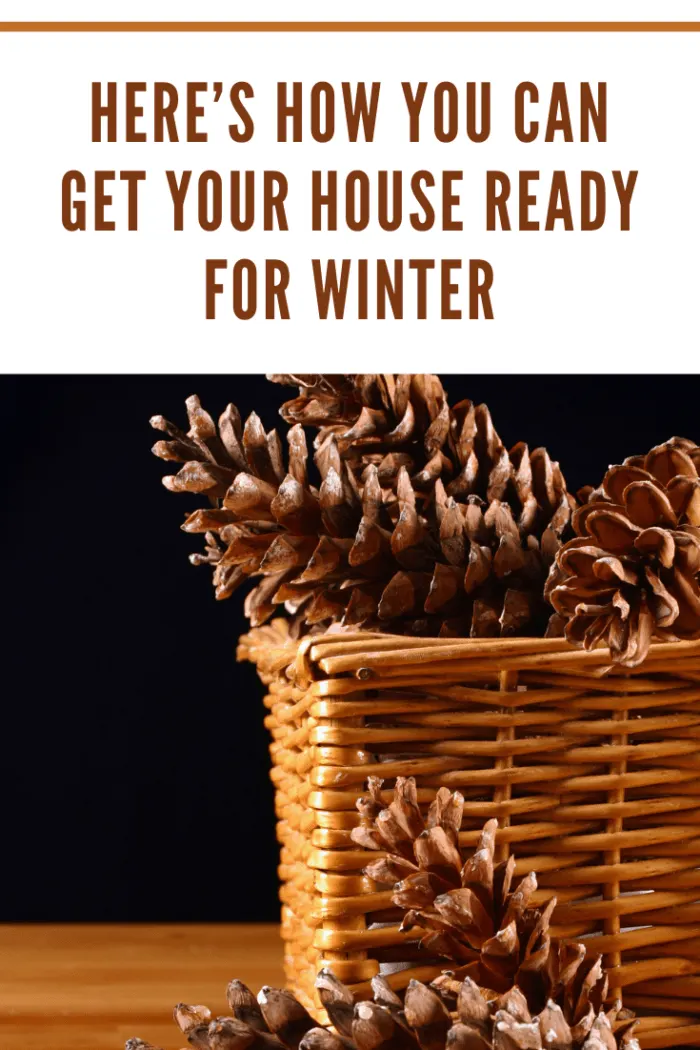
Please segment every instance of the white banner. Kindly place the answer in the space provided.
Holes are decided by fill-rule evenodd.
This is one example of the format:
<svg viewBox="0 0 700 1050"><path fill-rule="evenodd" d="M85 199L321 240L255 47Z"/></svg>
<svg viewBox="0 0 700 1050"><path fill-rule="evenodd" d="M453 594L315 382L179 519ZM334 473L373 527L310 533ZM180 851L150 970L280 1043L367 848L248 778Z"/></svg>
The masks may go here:
<svg viewBox="0 0 700 1050"><path fill-rule="evenodd" d="M0 32L0 368L4 371L232 371L377 371L693 371L698 369L697 299L700 198L694 185L699 155L700 33L694 32L422 32L158 32ZM55 4L3 3L2 17L51 18ZM122 3L117 17L166 17L163 5ZM95 17L94 4L62 4L61 17ZM330 17L323 4L295 5L295 18ZM616 5L589 3L584 17L614 17ZM529 5L528 17L556 17L560 4ZM475 17L475 9L446 4L439 17ZM191 5L168 4L167 18L193 17ZM667 4L663 16L681 18L695 5ZM228 5L210 4L206 17L235 17ZM289 17L288 5L268 4L264 17ZM654 17L651 5L637 4L634 17ZM498 18L520 11L523 5L501 4ZM352 18L366 18L370 4L354 4ZM385 9L372 4L373 17L391 17Z"/></svg>

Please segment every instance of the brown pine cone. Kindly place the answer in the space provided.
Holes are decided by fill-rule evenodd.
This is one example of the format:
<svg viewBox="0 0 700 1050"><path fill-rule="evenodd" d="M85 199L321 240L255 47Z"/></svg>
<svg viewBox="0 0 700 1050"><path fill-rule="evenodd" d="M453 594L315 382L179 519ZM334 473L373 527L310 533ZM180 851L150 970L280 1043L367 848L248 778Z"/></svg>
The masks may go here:
<svg viewBox="0 0 700 1050"><path fill-rule="evenodd" d="M355 1002L352 992L328 970L322 970L316 979L317 990L333 1027L320 1026L289 991L264 986L257 998L241 981L232 981L226 992L231 1015L214 1018L206 1007L179 1005L175 1010L175 1020L195 1050L448 1050L632 1050L639 1050L632 1015L616 1004L606 1013L594 1007L584 985L573 981L562 995L566 1010L551 999L537 1015L532 1012L523 993L516 987L492 999L468 977L459 982L449 975L439 981L437 989L411 980L402 1001L383 977L372 980L373 1000ZM141 1040L128 1040L125 1050L157 1050ZM579 1018L572 1024L566 1018L566 1012Z"/></svg>
<svg viewBox="0 0 700 1050"><path fill-rule="evenodd" d="M150 420L153 427L166 433L171 440L157 442L152 451L160 458L185 464L176 475L166 476L162 482L170 491L202 494L208 497L210 507L190 513L182 529L206 534L206 554L192 556L194 564L213 564L216 598L228 598L250 576L264 575L263 581L247 596L246 612L254 626L262 623L275 611L279 589L302 570L317 547L321 515L318 494L310 488L306 474L307 449L302 427L293 428L289 435L288 467L284 466L281 442L275 430L266 434L258 416L252 413L243 428L238 410L230 404L216 424L193 395L186 402L190 425L187 435L159 415Z"/></svg>
<svg viewBox="0 0 700 1050"><path fill-rule="evenodd" d="M430 374L337 375L269 375L271 381L299 386L299 398L284 404L279 412L287 422L315 426L319 431L313 444L319 452L332 437L343 459L350 461L359 474L371 463L377 466L381 487L395 490L400 467L407 469L413 486L425 503L431 500L434 483L441 478L449 495L461 502L474 495L487 502L508 500L523 533L542 531L551 523L557 535L568 521L575 502L568 494L558 464L551 463L545 449L536 449L530 458L527 446L521 443L508 452L494 428L488 408L465 400L450 408L447 395L438 376Z"/></svg>
<svg viewBox="0 0 700 1050"><path fill-rule="evenodd" d="M267 375L272 382L299 386L299 396L283 405L279 412L287 422L315 426L325 434L326 428L335 428L340 448L347 448L350 444L359 443L369 450L381 445L396 446L415 440L425 443L427 430L434 422L433 444L440 441L438 431L443 431L443 441L447 434L447 399L438 376L425 374L358 374L354 375ZM442 416L443 424L435 423Z"/></svg>
<svg viewBox="0 0 700 1050"><path fill-rule="evenodd" d="M652 639L671 640L700 638L700 448L688 439L673 438L642 456L633 457L609 469L599 489L591 491L588 502L573 517L577 537L564 545L558 553L544 593L566 625L566 637L590 650L600 643L609 646L613 661L627 667L637 667L646 658Z"/></svg>
<svg viewBox="0 0 700 1050"><path fill-rule="evenodd" d="M322 458L329 442L335 443L343 459L351 465L358 479L369 463L377 467L383 488L394 488L400 468L405 467L418 487L426 487L438 477L452 475L454 466L443 450L449 436L450 416L447 398L438 376L426 374L359 374L342 376L310 376L268 375L272 381L299 386L299 397L283 405L279 412L287 422L315 426L318 430L314 443L318 457Z"/></svg>
<svg viewBox="0 0 700 1050"><path fill-rule="evenodd" d="M286 466L280 440L275 430L267 434L254 412L242 427L239 411L230 404L216 425L194 396L187 401L190 429L186 434L162 417L154 417L150 423L172 439L157 442L153 450L159 458L184 464L178 473L162 479L169 491L205 494L211 506L190 513L182 528L187 532L205 534L205 553L191 556L194 564L212 565L216 597L224 600L249 578L263 578L246 598L245 612L255 627L265 622L280 604L284 604L296 630L325 626L346 616L349 624L374 615L383 589L401 565L392 558L390 544L391 521L382 504L382 492L371 472L361 491L332 441L318 463L322 480L319 488L309 483L307 445L303 428L297 424L286 434L289 448Z"/></svg>
<svg viewBox="0 0 700 1050"><path fill-rule="evenodd" d="M444 957L456 964L458 977L468 976L499 995L517 984L527 996L530 1010L537 1013L553 995L558 973L572 968L597 979L590 985L601 990L600 961L583 963L583 953L575 946L552 949L548 924L557 900L551 900L544 910L534 909L528 904L538 885L533 872L512 887L515 859L495 865L494 852L497 821L491 820L484 827L474 854L465 858L458 848L464 800L460 793L439 789L424 821L418 806L415 779L398 777L390 804L383 802L380 778L368 779L369 796L357 802L363 823L352 831L352 840L368 849L386 851L387 855L369 864L364 872L375 882L393 886L392 902L403 912L401 928L413 942L419 929L419 943L430 957Z"/></svg>
<svg viewBox="0 0 700 1050"><path fill-rule="evenodd" d="M372 623L356 617L357 605L363 618L368 608L380 628L389 619L391 630L425 634L484 637L521 633L544 634L549 613L542 597L547 571L561 543L571 533L570 520L577 501L569 494L558 464L541 448L530 453L524 442L507 451L496 431L487 406L463 401L451 408L437 375L401 375L344 376L357 390L353 401L346 387L345 422L352 403L358 416L351 428L337 422L337 377L303 377L316 385L300 389L300 398L282 407L282 414L287 420L310 419L306 406L313 405L316 425L324 424L315 441L317 462L321 468L330 447L351 470L361 491L370 471L382 489L382 502L397 530L390 543L401 570L384 593L353 602L349 623ZM326 378L335 394L326 400L327 413L319 412L317 391ZM273 377L279 381L302 377Z"/></svg>
<svg viewBox="0 0 700 1050"><path fill-rule="evenodd" d="M288 431L288 466L276 431L267 433L254 413L243 428L238 410L230 404L216 425L194 396L187 401L190 429L186 434L160 416L151 424L171 437L154 445L156 456L184 463L178 474L163 479L168 489L205 495L211 505L188 516L184 531L205 533L205 552L191 556L194 563L212 565L217 598L227 598L250 577L263 577L246 599L246 613L257 627L282 603L291 617L293 632L327 629L332 623L410 634L482 637L544 633L549 612L542 593L549 566L566 532L574 504L557 466L542 448L530 453L523 443L507 453L494 428L487 407L464 402L450 410L438 379L432 376L356 377L307 376L308 388L336 405L372 401L380 379L395 413L400 389L406 396L402 418L414 420L405 435L415 454L371 452L387 438L384 432L348 441L338 429L330 426L314 457L321 485L310 482L306 437L299 422ZM422 468L414 475L416 442L422 435ZM385 411L386 425L393 425L396 417Z"/></svg>
<svg viewBox="0 0 700 1050"><path fill-rule="evenodd" d="M371 470L361 492L332 440L318 462L322 483L317 487L309 483L307 446L303 428L297 424L287 433L288 461L285 467L281 443L275 430L266 434L258 417L252 413L243 427L237 408L230 404L216 425L194 396L186 401L191 429L186 434L159 415L150 422L172 439L158 441L152 451L162 459L185 463L177 474L162 479L168 490L207 495L210 506L190 513L182 528L187 532L205 534L205 553L192 555L192 563L213 565L216 598L228 598L246 579L263 577L246 599L245 612L255 627L265 622L283 603L297 630L329 625L346 617L348 624L375 616L382 591L402 565L391 556L391 520L382 503L382 492Z"/></svg>
<svg viewBox="0 0 700 1050"><path fill-rule="evenodd" d="M298 397L285 403L280 410L280 415L289 423L321 428L327 426L347 426L355 422L363 406L360 389L354 381L356 377L352 375L299 374L267 374L266 378L271 382L287 386L298 387Z"/></svg>

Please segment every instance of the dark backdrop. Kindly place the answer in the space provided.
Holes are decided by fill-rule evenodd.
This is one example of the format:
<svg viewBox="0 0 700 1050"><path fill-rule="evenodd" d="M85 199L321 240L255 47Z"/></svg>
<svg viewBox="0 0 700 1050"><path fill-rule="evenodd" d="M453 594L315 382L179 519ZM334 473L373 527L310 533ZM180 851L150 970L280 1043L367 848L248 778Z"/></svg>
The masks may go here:
<svg viewBox="0 0 700 1050"><path fill-rule="evenodd" d="M251 667L234 663L235 639L245 626L238 594L224 604L213 601L207 568L192 569L186 557L201 541L177 529L193 498L169 494L159 483L166 466L150 455L149 416L157 412L184 423L184 398L195 391L216 416L230 399L246 414L256 408L269 429L287 392L256 375L135 377L6 377L0 380L2 442L1 537L3 621L3 684L0 813L4 859L0 879L0 920L271 920L277 918L274 823L261 689ZM444 379L453 401L465 396L488 403L504 443L544 444L561 463L571 489L600 481L607 466L678 433L698 439L698 377L457 376Z"/></svg>

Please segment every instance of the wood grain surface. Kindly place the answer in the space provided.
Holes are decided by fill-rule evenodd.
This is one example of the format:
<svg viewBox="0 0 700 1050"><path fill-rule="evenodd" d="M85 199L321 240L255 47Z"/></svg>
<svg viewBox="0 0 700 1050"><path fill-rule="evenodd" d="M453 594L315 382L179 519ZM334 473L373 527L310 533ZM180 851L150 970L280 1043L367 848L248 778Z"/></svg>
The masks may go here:
<svg viewBox="0 0 700 1050"><path fill-rule="evenodd" d="M237 975L256 991L263 984L283 984L281 941L277 925L101 925L0 925L0 1047L4 1050L120 1050L128 1037L138 1036L168 1050L178 1050L187 1044L172 1020L172 1009L177 1002L204 1003L217 1013L226 1013L225 990L228 980Z"/></svg>

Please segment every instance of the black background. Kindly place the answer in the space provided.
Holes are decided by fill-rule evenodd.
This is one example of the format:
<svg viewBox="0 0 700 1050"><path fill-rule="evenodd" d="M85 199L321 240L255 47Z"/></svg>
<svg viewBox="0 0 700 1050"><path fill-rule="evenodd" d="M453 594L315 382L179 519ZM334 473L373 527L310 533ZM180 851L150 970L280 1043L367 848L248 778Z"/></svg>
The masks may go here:
<svg viewBox="0 0 700 1050"><path fill-rule="evenodd" d="M208 568L192 569L186 555L201 542L177 529L196 497L170 495L158 481L168 468L148 452L156 436L147 423L154 412L186 424L183 400L194 391L216 417L230 399L246 414L255 408L268 428L275 425L279 404L294 393L269 384L259 374L216 377L4 377L0 382L2 442L1 536L3 627L2 758L0 764L0 811L4 859L0 879L0 919L17 921L110 920L275 920L277 854L261 687L251 666L235 664L235 640L245 626L239 594L223 604L213 601ZM678 433L698 440L698 377L620 376L458 376L442 377L453 402L465 396L488 403L506 446L525 439L532 448L544 443L562 466L571 490L600 480L607 466Z"/></svg>

